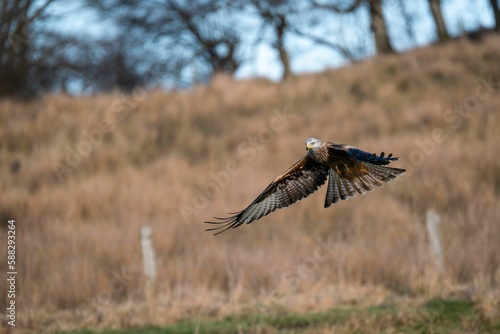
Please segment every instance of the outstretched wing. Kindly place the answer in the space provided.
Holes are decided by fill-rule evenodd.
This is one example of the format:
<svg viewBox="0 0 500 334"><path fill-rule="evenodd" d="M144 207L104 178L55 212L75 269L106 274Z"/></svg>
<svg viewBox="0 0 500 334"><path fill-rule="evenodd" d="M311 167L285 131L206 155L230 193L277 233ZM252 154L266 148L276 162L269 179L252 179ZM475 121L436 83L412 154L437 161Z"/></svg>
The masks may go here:
<svg viewBox="0 0 500 334"><path fill-rule="evenodd" d="M250 223L261 218L278 209L284 208L306 197L315 191L326 182L328 171L328 167L321 165L310 158L306 155L271 183L265 189L248 207L232 216L225 218L214 217L220 221L212 222L204 222L211 224L219 224L221 225L207 230L208 231L218 231L215 235L221 233L230 228L235 228L244 223Z"/></svg>
<svg viewBox="0 0 500 334"><path fill-rule="evenodd" d="M373 186L381 187L383 182L388 182L403 174L406 170L398 168L386 167L390 162L399 159L391 154L387 156L383 152L379 155L363 151L355 147L351 146L328 143L326 147L328 151L329 179L326 198L325 199L325 208L341 200L345 200L358 194L363 194L374 190Z"/></svg>

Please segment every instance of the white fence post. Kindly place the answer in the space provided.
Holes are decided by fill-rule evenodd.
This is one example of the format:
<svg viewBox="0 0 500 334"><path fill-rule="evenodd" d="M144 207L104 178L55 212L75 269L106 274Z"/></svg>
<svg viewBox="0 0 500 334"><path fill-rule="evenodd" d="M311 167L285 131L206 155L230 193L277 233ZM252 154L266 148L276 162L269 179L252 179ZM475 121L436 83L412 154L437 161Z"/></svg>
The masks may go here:
<svg viewBox="0 0 500 334"><path fill-rule="evenodd" d="M441 275L443 271L443 255L441 243L440 230L440 217L438 213L433 209L429 209L426 214L426 225L430 243L431 251L434 256L434 263L438 274Z"/></svg>
<svg viewBox="0 0 500 334"><path fill-rule="evenodd" d="M142 225L140 230L141 240L141 244L144 266L144 272L146 279L145 293L147 302L149 306L151 317L153 310L153 297L155 293L156 289L156 273L155 256L151 240L152 230L150 226Z"/></svg>

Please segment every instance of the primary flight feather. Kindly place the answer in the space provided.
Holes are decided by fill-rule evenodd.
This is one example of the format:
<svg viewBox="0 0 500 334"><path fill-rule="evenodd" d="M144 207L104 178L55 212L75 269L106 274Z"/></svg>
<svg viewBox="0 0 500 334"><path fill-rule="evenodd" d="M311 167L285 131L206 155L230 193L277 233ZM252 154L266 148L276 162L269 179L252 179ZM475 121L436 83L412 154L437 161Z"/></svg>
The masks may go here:
<svg viewBox="0 0 500 334"><path fill-rule="evenodd" d="M265 188L263 192L246 208L227 218L214 218L218 220L204 223L221 225L206 230L209 231L216 231L215 236L231 228L235 228L244 223L248 224L263 217L276 210L287 207L313 193L328 180L327 191L324 206L326 208L340 200L345 200L358 194L364 194L373 190L373 186L381 187L383 182L388 182L403 174L405 169L385 166L398 159L390 154L386 157L383 151L380 155L366 152L352 146L321 141L315 138L310 138L305 141L307 154Z"/></svg>

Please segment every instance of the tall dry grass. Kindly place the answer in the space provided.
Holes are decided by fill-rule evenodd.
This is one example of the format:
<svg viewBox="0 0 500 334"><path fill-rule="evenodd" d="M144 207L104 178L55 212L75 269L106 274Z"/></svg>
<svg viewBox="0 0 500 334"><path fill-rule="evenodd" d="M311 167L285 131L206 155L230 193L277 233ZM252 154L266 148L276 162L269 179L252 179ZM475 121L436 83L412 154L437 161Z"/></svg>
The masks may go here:
<svg viewBox="0 0 500 334"><path fill-rule="evenodd" d="M471 296L497 296L500 279L500 155L499 84L487 88L480 80L500 80L500 37L488 36L479 44L464 40L393 56L379 57L341 69L297 77L279 85L262 79L238 82L218 77L211 86L176 92L150 91L128 97L117 94L90 97L46 96L34 102L0 101L0 215L3 228L10 217L17 220L18 322L27 328L51 330L85 326L131 326L147 323L161 323L190 316L217 316L234 312L275 312L318 309L346 303L374 303L405 297L417 298L461 289ZM372 193L323 209L324 189L286 210L280 210L259 221L215 237L205 231L202 221L244 208L276 176L304 155L304 140L309 137L351 144L371 152L389 151L402 158L396 165L409 169L404 177ZM158 275L157 294L152 314L145 303L139 230L142 224L153 226ZM433 208L440 214L444 257L443 278L435 272L424 223L426 210ZM77 167L66 167L69 152L79 149L89 155L70 159ZM229 175L223 186L216 186L211 173ZM82 130L94 135L95 144L86 144ZM5 262L0 261L2 273L6 271Z"/></svg>

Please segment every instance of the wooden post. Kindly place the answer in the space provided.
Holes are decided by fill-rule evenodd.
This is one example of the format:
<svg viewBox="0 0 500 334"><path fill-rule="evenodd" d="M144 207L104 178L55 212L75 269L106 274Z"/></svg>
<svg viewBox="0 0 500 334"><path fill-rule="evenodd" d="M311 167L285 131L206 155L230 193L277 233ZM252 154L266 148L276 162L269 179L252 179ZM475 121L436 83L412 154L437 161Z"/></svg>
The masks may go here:
<svg viewBox="0 0 500 334"><path fill-rule="evenodd" d="M156 292L156 273L155 256L151 240L152 230L150 226L145 225L142 226L140 231L141 239L141 244L144 266L144 273L146 278L145 287L145 294L146 300L148 304L149 314L152 318L154 307L153 302L154 296Z"/></svg>
<svg viewBox="0 0 500 334"><path fill-rule="evenodd" d="M441 243L440 230L440 217L438 213L433 209L429 209L426 214L426 225L430 243L431 251L434 257L434 262L437 273L441 276L443 271L443 255Z"/></svg>

